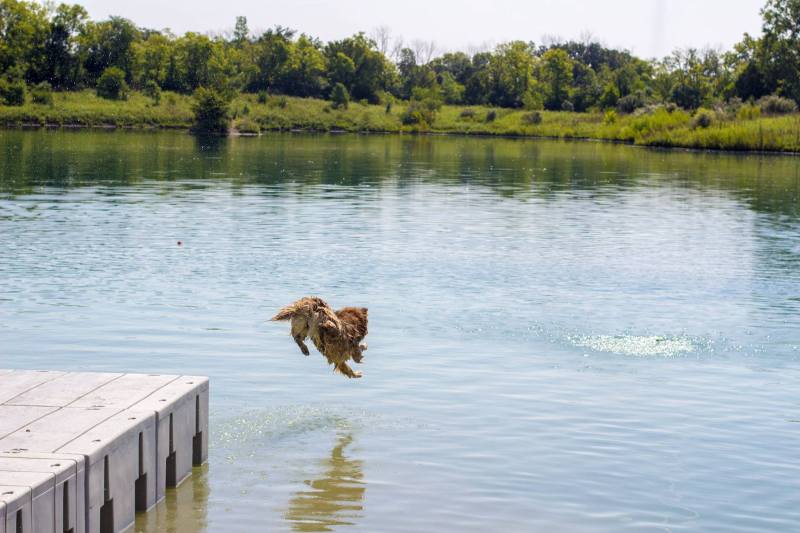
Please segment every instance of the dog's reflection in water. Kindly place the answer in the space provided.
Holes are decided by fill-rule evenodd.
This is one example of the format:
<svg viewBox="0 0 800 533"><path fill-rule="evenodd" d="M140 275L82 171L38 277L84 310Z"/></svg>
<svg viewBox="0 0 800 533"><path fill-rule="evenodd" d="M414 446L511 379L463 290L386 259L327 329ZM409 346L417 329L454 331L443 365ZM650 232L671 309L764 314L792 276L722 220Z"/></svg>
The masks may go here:
<svg viewBox="0 0 800 533"><path fill-rule="evenodd" d="M353 439L349 433L339 437L330 456L321 461L322 473L317 479L304 481L308 486L307 490L299 491L289 502L286 519L290 521L295 531L310 532L332 531L335 526L352 525L361 515L366 486L363 480L362 461L346 457L345 450Z"/></svg>

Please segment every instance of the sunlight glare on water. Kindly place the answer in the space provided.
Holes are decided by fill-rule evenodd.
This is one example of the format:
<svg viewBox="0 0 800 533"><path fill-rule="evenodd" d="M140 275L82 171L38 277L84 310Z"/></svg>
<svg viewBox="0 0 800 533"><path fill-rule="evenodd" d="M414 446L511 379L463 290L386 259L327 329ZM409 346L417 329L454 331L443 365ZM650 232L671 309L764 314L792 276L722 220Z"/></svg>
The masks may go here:
<svg viewBox="0 0 800 533"><path fill-rule="evenodd" d="M625 355L645 357L650 356L660 356L669 357L689 353L694 350L694 346L690 340L685 338L667 338L659 336L617 336L599 335L601 336L580 337L573 340L576 346L589 348L596 351Z"/></svg>

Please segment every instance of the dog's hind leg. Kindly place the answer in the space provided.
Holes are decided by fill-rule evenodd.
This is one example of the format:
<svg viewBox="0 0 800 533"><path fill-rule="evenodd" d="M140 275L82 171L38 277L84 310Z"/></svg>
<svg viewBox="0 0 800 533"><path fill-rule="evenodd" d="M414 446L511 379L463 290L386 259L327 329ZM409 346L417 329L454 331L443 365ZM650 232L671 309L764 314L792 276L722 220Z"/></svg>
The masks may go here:
<svg viewBox="0 0 800 533"><path fill-rule="evenodd" d="M340 362L342 363L337 363L334 367L334 371L337 371L342 374L349 378L362 378L362 372L353 371L345 362Z"/></svg>
<svg viewBox="0 0 800 533"><path fill-rule="evenodd" d="M309 350L307 346L303 341L304 341L304 337L300 336L294 336L294 339L301 351L305 356L309 356L310 354Z"/></svg>
<svg viewBox="0 0 800 533"><path fill-rule="evenodd" d="M291 327L291 333L295 341L304 355L307 356L310 354L308 347L304 342L308 333L308 322L302 317L296 316L292 318Z"/></svg>

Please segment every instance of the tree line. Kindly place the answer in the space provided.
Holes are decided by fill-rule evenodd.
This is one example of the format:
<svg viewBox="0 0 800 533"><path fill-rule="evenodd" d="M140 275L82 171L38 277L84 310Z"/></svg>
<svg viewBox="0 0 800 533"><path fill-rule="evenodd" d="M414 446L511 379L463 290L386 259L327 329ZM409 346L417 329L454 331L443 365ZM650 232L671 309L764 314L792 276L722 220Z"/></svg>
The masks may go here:
<svg viewBox="0 0 800 533"><path fill-rule="evenodd" d="M709 107L736 98L747 100L775 94L800 103L800 0L768 0L762 10L763 27L761 36L747 35L729 51L681 49L660 60L645 60L623 50L611 49L591 40L555 42L545 45L516 41L501 44L492 50L474 53L450 52L438 56L401 46L389 54L385 43L361 33L329 43L281 26L253 35L245 17L237 17L234 30L224 37L191 32L178 37L167 30L142 29L126 18L116 17L93 22L80 5L40 3L18 0L0 0L0 95L10 104L29 86L33 95L50 87L63 92L95 87L102 97L123 98L130 87L156 96L163 90L194 94L200 87L226 96L239 92L283 94L304 97L331 98L343 103L351 99L383 104L396 98L461 105L481 104L502 107L579 111L614 108L625 112L653 103L670 103L686 109Z"/></svg>

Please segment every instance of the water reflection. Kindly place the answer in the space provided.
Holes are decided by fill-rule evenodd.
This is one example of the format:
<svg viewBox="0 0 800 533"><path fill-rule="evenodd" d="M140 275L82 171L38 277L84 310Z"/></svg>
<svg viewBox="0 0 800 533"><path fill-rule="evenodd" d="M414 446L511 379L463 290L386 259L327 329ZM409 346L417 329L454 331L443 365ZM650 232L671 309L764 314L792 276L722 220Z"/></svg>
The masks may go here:
<svg viewBox="0 0 800 533"><path fill-rule="evenodd" d="M30 194L40 187L124 186L176 179L224 179L233 186L254 185L268 187L295 184L290 193L317 193L319 185L378 187L403 191L423 183L477 186L504 197L554 199L579 192L578 198L603 197L621 200L632 191L667 186L674 190L728 195L757 212L787 216L794 220L800 215L800 160L790 157L652 150L599 143L558 142L504 139L444 138L393 136L269 135L259 138L225 138L217 136L192 136L181 133L26 131L0 131L0 197ZM287 194L267 187L264 193Z"/></svg>
<svg viewBox="0 0 800 533"><path fill-rule="evenodd" d="M221 157L225 152L227 148L228 138L218 135L194 135L195 148L197 152L206 157Z"/></svg>
<svg viewBox="0 0 800 533"><path fill-rule="evenodd" d="M208 524L207 512L209 491L208 476L208 465L193 468L193 474L176 488L168 488L164 499L147 513L136 513L135 532L140 533L192 533L206 531Z"/></svg>
<svg viewBox="0 0 800 533"><path fill-rule="evenodd" d="M317 479L303 481L308 486L308 490L299 491L289 502L285 518L292 523L292 530L306 532L316 532L331 531L334 526L353 525L362 515L366 485L363 480L363 461L346 457L344 449L352 443L353 439L351 434L340 435L329 457L320 461L321 473Z"/></svg>

